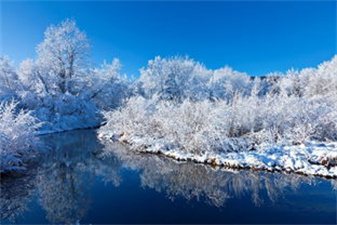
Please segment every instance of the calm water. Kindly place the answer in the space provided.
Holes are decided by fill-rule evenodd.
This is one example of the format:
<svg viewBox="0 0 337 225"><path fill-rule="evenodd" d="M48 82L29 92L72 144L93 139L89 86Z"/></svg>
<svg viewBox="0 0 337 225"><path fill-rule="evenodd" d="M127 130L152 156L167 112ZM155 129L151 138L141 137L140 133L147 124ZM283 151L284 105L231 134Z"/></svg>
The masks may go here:
<svg viewBox="0 0 337 225"><path fill-rule="evenodd" d="M26 172L1 178L1 223L45 224L50 223L79 223L83 224L94 223L104 224L123 223L284 223L320 224L325 223L336 224L336 181L285 174L244 171L214 170L210 167L191 163L178 163L166 158L153 155L145 155L131 154L126 149L119 145L104 146L98 142L95 136L95 131L76 131L42 137L43 141L47 144L49 149Z"/></svg>

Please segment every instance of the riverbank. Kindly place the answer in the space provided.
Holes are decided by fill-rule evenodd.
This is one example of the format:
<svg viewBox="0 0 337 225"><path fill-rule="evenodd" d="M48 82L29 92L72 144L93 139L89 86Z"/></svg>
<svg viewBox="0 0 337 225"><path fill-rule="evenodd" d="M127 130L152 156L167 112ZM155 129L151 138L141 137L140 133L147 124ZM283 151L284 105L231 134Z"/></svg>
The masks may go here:
<svg viewBox="0 0 337 225"><path fill-rule="evenodd" d="M292 173L322 177L327 178L337 178L337 142L321 143L323 142L308 142L301 145L287 146L279 144L274 146L268 144L255 146L255 150L236 152L225 152L220 153L210 152L206 152L199 154L185 153L179 149L168 149L158 140L156 144L150 145L140 138L124 135L118 138L116 136L106 133L100 133L99 138L100 140L119 142L129 146L130 150L137 152L159 154L172 158L179 161L192 161L198 163L208 164L212 166L240 169L263 170L272 172L274 171Z"/></svg>
<svg viewBox="0 0 337 225"><path fill-rule="evenodd" d="M125 223L130 224L142 223L147 224L184 223L189 224L208 223L211 217L212 223L245 224L269 224L275 222L282 224L298 222L335 224L336 181L293 174L273 173L258 171L228 169L189 162L179 162L170 158L153 154L141 154L133 152L126 146L109 142L103 145L97 140L96 130L80 130L41 136L41 141L49 146L49 150L36 159L36 163L27 165L27 170L13 172L11 176L1 177L1 181L0 217L2 224L103 224Z"/></svg>

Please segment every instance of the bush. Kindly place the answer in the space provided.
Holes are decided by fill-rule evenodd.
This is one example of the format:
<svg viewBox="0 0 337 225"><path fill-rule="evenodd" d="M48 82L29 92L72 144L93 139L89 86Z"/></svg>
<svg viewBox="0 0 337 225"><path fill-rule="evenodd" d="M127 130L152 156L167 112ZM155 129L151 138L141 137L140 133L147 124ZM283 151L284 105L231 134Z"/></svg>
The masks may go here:
<svg viewBox="0 0 337 225"><path fill-rule="evenodd" d="M256 145L263 144L273 145L277 143L289 145L299 145L311 140L318 140L322 141L335 140L337 136L336 105L331 99L323 97L305 98L294 95L289 95L281 90L278 94L270 93L261 96L254 89L249 95L236 93L230 101L222 100L213 101L209 100L197 101L186 99L181 102L162 100L156 97L148 99L139 96L133 97L120 110L104 113L108 124L99 130L101 136L111 137L130 144L133 149L152 151L178 150L182 153L188 153L202 155L207 152L225 152L254 150Z"/></svg>
<svg viewBox="0 0 337 225"><path fill-rule="evenodd" d="M38 141L34 133L35 131L40 125L30 112L25 112L22 110L17 112L17 103L13 101L5 104L5 102L0 103L0 168L0 172L11 171L11 170L24 169L23 165L24 161L33 155L34 151L38 144Z"/></svg>

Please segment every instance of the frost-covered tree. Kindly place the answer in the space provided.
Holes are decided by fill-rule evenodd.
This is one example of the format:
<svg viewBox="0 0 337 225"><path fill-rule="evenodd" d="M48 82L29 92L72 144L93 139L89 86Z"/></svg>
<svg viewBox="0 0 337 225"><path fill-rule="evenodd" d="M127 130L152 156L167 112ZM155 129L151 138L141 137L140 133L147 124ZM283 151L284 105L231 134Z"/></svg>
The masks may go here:
<svg viewBox="0 0 337 225"><path fill-rule="evenodd" d="M99 109L110 109L119 106L130 93L129 83L126 78L120 75L120 71L121 65L118 59L113 60L111 64L104 63L101 68L94 68L90 67L89 51L90 49L89 43L85 33L78 28L75 21L67 19L57 25L51 25L45 32L43 41L37 47L37 60L27 59L22 62L17 72L22 88L17 91L22 106L30 110L40 119L45 122L42 129L48 131L57 131L74 129L78 128L98 126L101 121L99 113Z"/></svg>
<svg viewBox="0 0 337 225"><path fill-rule="evenodd" d="M18 104L13 101L5 104L5 102L0 103L0 173L13 170L22 169L24 165L25 160L32 156L34 151L38 144L38 141L34 133L39 127L41 125L37 122L36 118L31 115L31 112L25 112L22 110L18 110Z"/></svg>
<svg viewBox="0 0 337 225"><path fill-rule="evenodd" d="M212 100L225 99L230 99L238 92L244 94L248 94L252 86L252 79L245 73L238 72L227 66L216 70L210 70L208 69L200 63L188 58L177 57L165 58L157 57L153 60L149 60L147 68L141 69L141 77L138 82L138 87L139 93L148 98L156 95L162 100L175 100L180 103L185 99L189 99L194 101L198 101L208 99Z"/></svg>
<svg viewBox="0 0 337 225"><path fill-rule="evenodd" d="M114 58L110 64L104 61L101 67L92 69L92 70L88 77L85 81L84 85L84 89L89 98L101 109L108 109L115 108L121 105L124 99L131 95L131 85L126 75L122 76L120 72L121 68L121 64L119 59Z"/></svg>
<svg viewBox="0 0 337 225"><path fill-rule="evenodd" d="M19 68L18 73L19 79L21 82L24 88L24 90L37 93L38 94L49 94L49 88L50 84L48 85L46 78L42 75L47 71L44 71L42 67L35 61L32 59L27 59L23 61L22 61Z"/></svg>
<svg viewBox="0 0 337 225"><path fill-rule="evenodd" d="M129 99L124 106L117 110L105 113L107 124L99 130L100 138L109 138L130 144L132 150L151 152L159 152L180 159L188 158L202 162L208 154L215 154L224 155L230 152L240 152L257 151L260 155L268 146L272 148L283 145L288 146L304 146L309 143L314 142L337 141L337 111L336 62L336 58L322 64L315 68L298 71L290 70L284 74L280 73L275 73L267 77L253 78L225 67L221 70L211 71L203 68L201 74L205 76L208 86L204 86L190 82L199 74L192 72L196 66L192 60L170 59L157 58L150 62L148 67L143 73L141 79L143 91L142 96L136 96ZM335 165L334 154L330 154L328 161ZM296 161L295 156L286 156ZM183 72L175 72L181 68ZM176 85L178 80L182 85ZM208 158L210 164L212 159Z"/></svg>
<svg viewBox="0 0 337 225"><path fill-rule="evenodd" d="M52 25L48 27L44 34L44 39L42 43L38 45L37 49L38 57L38 64L47 69L47 70L44 76L48 76L44 79L52 80L57 86L62 93L71 92L71 86L73 79L77 78L84 72L83 69L86 68L87 59L90 47L85 33L78 28L74 20L66 19L58 25Z"/></svg>
<svg viewBox="0 0 337 225"><path fill-rule="evenodd" d="M15 83L17 80L17 75L15 72L15 70L11 64L8 57L7 56L3 56L1 57L0 58L0 83L1 87L9 89L14 89L16 85Z"/></svg>
<svg viewBox="0 0 337 225"><path fill-rule="evenodd" d="M227 66L213 71L208 83L209 94L209 98L213 100L220 99L229 99L233 97L237 92L244 94L248 94L251 84L251 78L245 73L238 72Z"/></svg>
<svg viewBox="0 0 337 225"><path fill-rule="evenodd" d="M8 56L1 56L0 59L0 101L7 100L11 100L9 99L15 98L16 92L16 91L20 89L20 84L18 80L18 76L17 75L15 69L10 61Z"/></svg>
<svg viewBox="0 0 337 225"><path fill-rule="evenodd" d="M44 33L44 40L36 47L37 55L37 59L27 59L22 62L18 68L14 68L7 57L0 57L0 101L15 98L19 103L20 107L32 111L32 114L44 122L42 128L43 132L58 131L97 126L102 122L99 111L103 109L107 110L120 106L127 97L132 93L130 83L126 77L120 74L121 65L118 59L114 59L111 64L105 63L99 68L90 67L90 61L89 57L90 45L85 33L78 28L75 21L70 19L67 19L59 24L49 26Z"/></svg>
<svg viewBox="0 0 337 225"><path fill-rule="evenodd" d="M153 60L149 60L147 68L141 69L141 76L138 82L140 82L141 90L147 98L155 95L159 96L159 99L166 100L175 100L180 102L185 99L201 100L206 94L206 84L211 73L201 64L191 59L181 57L165 58L157 57Z"/></svg>
<svg viewBox="0 0 337 225"><path fill-rule="evenodd" d="M22 62L18 70L19 79L22 84L22 89L17 92L20 99L20 105L27 109L32 110L34 115L44 122L44 126L41 128L47 131L66 130L89 126L95 126L98 124L96 112L96 108L93 103L80 92L79 91L76 95L69 92L63 93L57 86L57 82L50 77L44 75L49 73L49 69L39 64L38 60L27 59ZM82 78L81 80L77 81L77 85L84 82Z"/></svg>
<svg viewBox="0 0 337 225"><path fill-rule="evenodd" d="M313 68L305 69L301 71L301 75L302 77L307 76L308 82L307 86L305 88L305 93L307 97L317 96L317 95L329 97L336 97L337 93L337 56L336 56L331 60L323 63L319 65L317 69Z"/></svg>

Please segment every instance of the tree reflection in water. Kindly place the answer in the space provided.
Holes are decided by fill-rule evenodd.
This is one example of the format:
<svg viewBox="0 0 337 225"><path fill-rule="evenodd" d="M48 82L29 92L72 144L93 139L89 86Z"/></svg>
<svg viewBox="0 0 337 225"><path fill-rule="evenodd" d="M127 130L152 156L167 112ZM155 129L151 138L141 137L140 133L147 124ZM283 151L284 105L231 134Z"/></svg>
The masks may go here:
<svg viewBox="0 0 337 225"><path fill-rule="evenodd" d="M46 212L46 219L53 223L75 223L83 218L87 214L93 200L89 194L98 177L101 182L110 183L115 186L119 186L122 181L122 176L119 172L121 168L136 171L139 175L142 188L153 189L164 194L172 200L182 196L188 200L196 199L217 207L226 206L226 202L232 198L250 197L255 205L259 206L267 199L273 202L278 200L284 190L291 188L296 190L302 184L315 184L318 179L298 175L261 172L254 172L246 170L236 171L226 170L189 162L179 162L156 155L134 153L119 144L105 143L105 147L97 141L95 131L91 130L62 133L43 137L48 149L39 159L37 163L33 164L26 171L2 177L1 182L1 212L0 219L6 219L13 222L28 209L28 203L36 197L41 207Z"/></svg>
<svg viewBox="0 0 337 225"><path fill-rule="evenodd" d="M22 171L12 174L10 176L2 176L0 180L0 220L7 219L12 222L16 222L17 217L19 216L28 209L27 205L33 196L35 192L36 187L37 167L33 166L26 171Z"/></svg>
<svg viewBox="0 0 337 225"><path fill-rule="evenodd" d="M312 178L295 174L289 174L271 173L259 171L240 170L240 171L221 168L213 168L208 165L197 164L192 162L177 162L171 159L161 156L149 154L131 152L125 147L123 147L118 144L105 143L106 147L104 152L106 156L113 156L118 159L123 166L130 169L140 171L141 186L145 187L152 188L159 192L166 192L167 196L173 200L177 197L181 196L189 200L194 198L198 200L205 200L210 204L219 207L224 205L229 198L239 198L249 194L253 202L256 206L263 204L263 198L260 197L265 191L269 199L273 202L282 194L284 189L289 188L296 190L302 183L313 184L316 182Z"/></svg>
<svg viewBox="0 0 337 225"><path fill-rule="evenodd" d="M118 174L118 166L117 161L113 158L107 158L103 159L98 155L102 147L97 141L95 132L91 131L79 131L75 132L55 134L43 137L44 141L47 143L45 147L49 149L46 153L41 156L39 163L34 170L28 170L18 178L8 177L1 180L1 219L8 219L14 222L16 218L26 210L27 199L31 198L37 189L39 203L46 212L46 216L47 220L53 223L74 223L84 217L90 206L90 198L89 193L91 184L97 176L102 178L103 183L111 183L116 186L120 186L121 178Z"/></svg>

